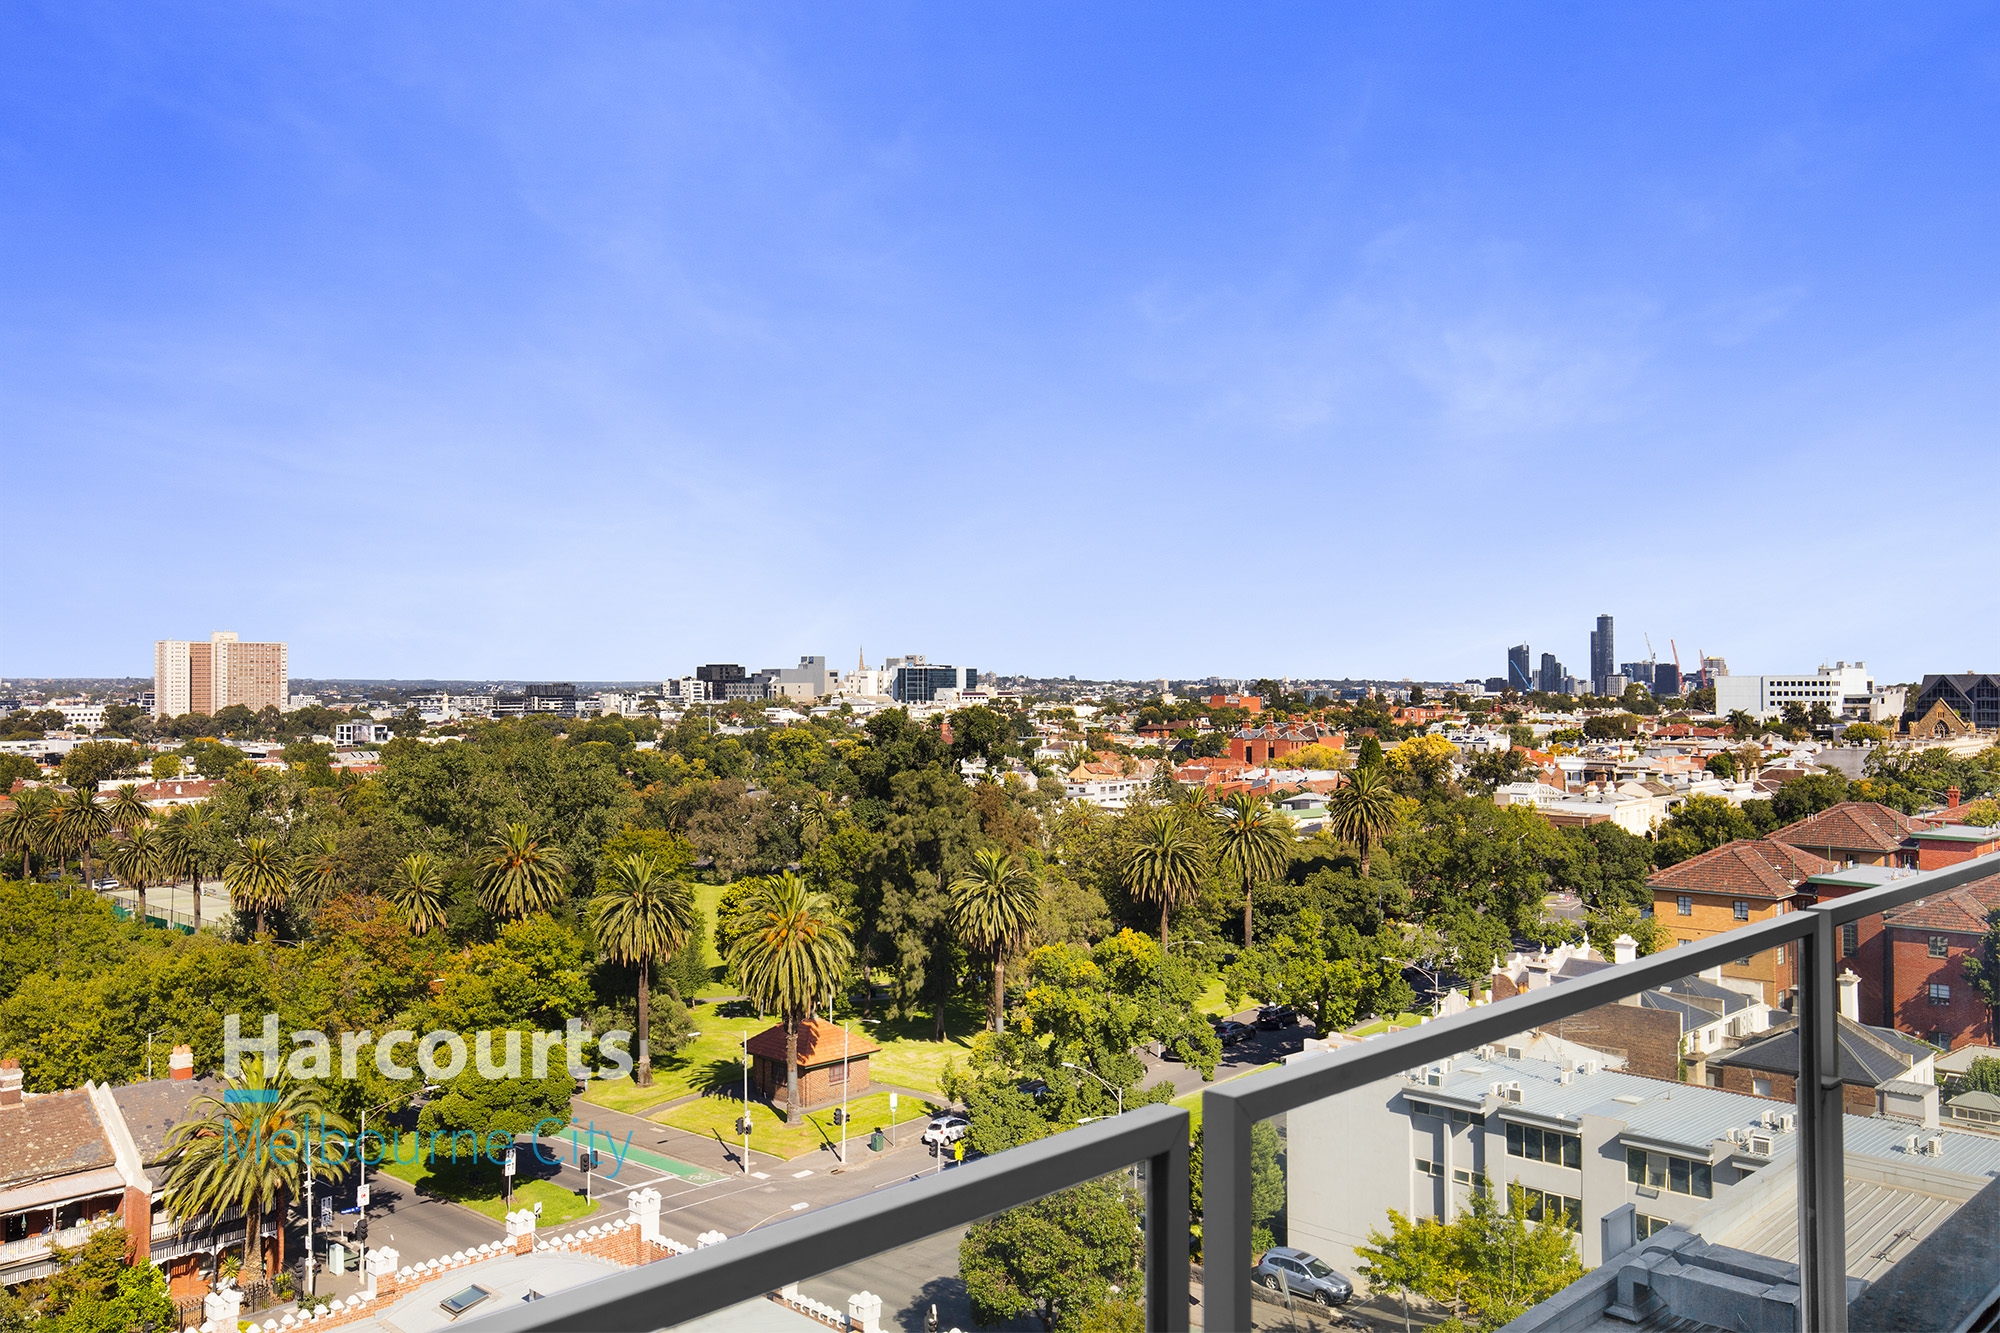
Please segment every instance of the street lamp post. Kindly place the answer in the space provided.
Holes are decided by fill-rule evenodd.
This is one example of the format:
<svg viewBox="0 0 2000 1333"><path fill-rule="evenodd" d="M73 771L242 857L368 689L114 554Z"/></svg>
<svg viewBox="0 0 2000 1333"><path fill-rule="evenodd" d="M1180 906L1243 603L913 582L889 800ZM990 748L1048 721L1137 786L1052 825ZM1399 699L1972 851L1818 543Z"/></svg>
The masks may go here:
<svg viewBox="0 0 2000 1333"><path fill-rule="evenodd" d="M750 1170L750 1120L748 1108L748 1077L750 1062L747 1050L747 1042L748 1032L746 1027L742 1034L743 1049L742 1060L743 1087L742 1094L742 1117L743 1149L742 1166L743 1172L747 1175Z"/></svg>
<svg viewBox="0 0 2000 1333"><path fill-rule="evenodd" d="M1118 1110L1117 1114L1122 1115L1123 1111L1122 1100L1123 1095L1122 1088L1118 1087L1086 1068L1071 1062L1062 1061L1062 1067L1085 1074L1113 1092L1117 1099Z"/></svg>
<svg viewBox="0 0 2000 1333"><path fill-rule="evenodd" d="M367 1115L393 1105L408 1097L439 1090L438 1085L426 1084L390 1099L374 1107L364 1109L360 1116L360 1126L355 1140L357 1169L357 1205L359 1216L356 1235L359 1260L365 1275L368 1225L365 1143Z"/></svg>

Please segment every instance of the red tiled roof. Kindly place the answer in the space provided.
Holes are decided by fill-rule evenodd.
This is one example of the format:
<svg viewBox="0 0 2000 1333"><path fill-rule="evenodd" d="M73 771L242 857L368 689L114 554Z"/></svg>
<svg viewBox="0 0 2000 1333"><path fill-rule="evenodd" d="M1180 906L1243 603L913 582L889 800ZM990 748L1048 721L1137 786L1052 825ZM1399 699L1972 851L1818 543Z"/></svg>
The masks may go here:
<svg viewBox="0 0 2000 1333"><path fill-rule="evenodd" d="M1897 811L1879 803L1849 801L1835 805L1774 832L1770 837L1793 847L1847 851L1888 852L1898 850L1913 828L1912 820Z"/></svg>
<svg viewBox="0 0 2000 1333"><path fill-rule="evenodd" d="M114 1155L88 1094L79 1091L29 1099L19 1107L0 1113L0 1188L26 1184L46 1177L79 1172L114 1164Z"/></svg>
<svg viewBox="0 0 2000 1333"><path fill-rule="evenodd" d="M1924 929L1984 935L1990 913L2000 906L2000 875L1973 882L1968 885L1894 909L1885 916L1884 926L1910 929Z"/></svg>
<svg viewBox="0 0 2000 1333"><path fill-rule="evenodd" d="M1648 882L1651 887L1681 892L1698 892L1734 897L1789 898L1798 892L1797 885L1812 875L1826 873L1839 867L1826 859L1767 838L1736 840L1654 874Z"/></svg>
<svg viewBox="0 0 2000 1333"><path fill-rule="evenodd" d="M830 1063L846 1058L861 1058L882 1049L861 1031L845 1032L840 1026L814 1018L800 1023L798 1031L798 1060L801 1067ZM786 1028L780 1023L748 1039L748 1053L782 1062L786 1059Z"/></svg>

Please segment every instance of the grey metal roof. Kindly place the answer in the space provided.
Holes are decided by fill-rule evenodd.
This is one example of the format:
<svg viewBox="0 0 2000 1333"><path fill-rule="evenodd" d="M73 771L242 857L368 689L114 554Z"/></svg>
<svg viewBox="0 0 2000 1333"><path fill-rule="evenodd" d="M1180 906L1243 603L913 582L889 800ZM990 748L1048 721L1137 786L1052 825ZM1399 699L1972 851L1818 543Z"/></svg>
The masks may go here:
<svg viewBox="0 0 2000 1333"><path fill-rule="evenodd" d="M1846 1241L1847 1275L1873 1281L1887 1271L1963 1205L1962 1201L1909 1188L1850 1178L1845 1181ZM1727 1244L1791 1264L1798 1261L1797 1210L1786 1208L1767 1211L1760 1225L1730 1234Z"/></svg>
<svg viewBox="0 0 2000 1333"><path fill-rule="evenodd" d="M1918 839L1939 839L1970 842L1988 842L2000 837L2000 829L1958 825L1950 825L1929 829L1916 830L1911 836Z"/></svg>
<svg viewBox="0 0 2000 1333"><path fill-rule="evenodd" d="M1835 886L1863 888L1877 887L1907 875L1907 871L1900 872L1894 867L1871 865L1858 865L1807 877L1807 883Z"/></svg>
<svg viewBox="0 0 2000 1333"><path fill-rule="evenodd" d="M1840 1078L1845 1083L1875 1087L1906 1075L1913 1063L1933 1053L1933 1048L1892 1030L1866 1026L1844 1017L1840 1018ZM1780 1073L1796 1073L1799 1067L1797 1023L1775 1028L1772 1034L1711 1058L1710 1063Z"/></svg>
<svg viewBox="0 0 2000 1333"><path fill-rule="evenodd" d="M1968 1091L1951 1098L1947 1105L1953 1107L1961 1107L1994 1112L2000 1112L2000 1096L1984 1092Z"/></svg>

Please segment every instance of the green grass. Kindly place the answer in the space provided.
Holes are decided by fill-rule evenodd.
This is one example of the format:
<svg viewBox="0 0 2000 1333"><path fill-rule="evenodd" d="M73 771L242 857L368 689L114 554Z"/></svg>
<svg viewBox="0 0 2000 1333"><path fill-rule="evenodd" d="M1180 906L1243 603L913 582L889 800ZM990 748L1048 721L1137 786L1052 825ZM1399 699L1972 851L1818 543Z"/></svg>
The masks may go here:
<svg viewBox="0 0 2000 1333"><path fill-rule="evenodd" d="M1391 1019L1383 1019L1347 1030L1349 1035L1364 1037L1380 1034L1388 1031L1391 1026L1401 1028L1417 1026L1428 1016L1414 1013L1402 1013Z"/></svg>
<svg viewBox="0 0 2000 1333"><path fill-rule="evenodd" d="M742 1038L768 1029L775 1020L754 1016L724 1017L720 1003L696 1002L689 1010L699 1036L678 1052L655 1063L653 1085L644 1089L629 1080L591 1080L583 1100L617 1110L636 1112L691 1094L740 1087ZM929 1014L871 1025L855 1020L856 1035L866 1034L883 1048L871 1058L871 1083L909 1088L942 1099L944 1065L955 1058L963 1067L969 1057L971 1036L978 1030L982 1010L970 1003L953 1006L947 1015L948 1031L958 1034L940 1042L929 1040L934 1024Z"/></svg>
<svg viewBox="0 0 2000 1333"><path fill-rule="evenodd" d="M414 1161L394 1160L384 1162L378 1169L435 1196L466 1206L496 1220L504 1220L506 1210L501 1169L488 1161L475 1165L445 1161L434 1163L421 1160L417 1133L404 1134L396 1150L398 1158L420 1158ZM542 1204L541 1226L558 1226L591 1214L599 1207L563 1187L542 1179L518 1181L512 1195L515 1209Z"/></svg>
<svg viewBox="0 0 2000 1333"><path fill-rule="evenodd" d="M1200 1013L1224 1016L1237 1012L1228 1002L1224 994L1224 984L1221 977L1217 976L1209 980L1194 1005L1195 1010Z"/></svg>
<svg viewBox="0 0 2000 1333"><path fill-rule="evenodd" d="M769 1106L753 1101L749 1105L752 1126L750 1149L787 1160L819 1151L827 1144L840 1142L842 1128L833 1121L833 1106L807 1114L797 1123L789 1124ZM727 1095L705 1096L658 1113L651 1118L665 1125L728 1142L741 1142L735 1128L743 1103ZM875 1128L889 1129L889 1093L876 1091L855 1099L850 1105L853 1118L849 1126L850 1161ZM926 1120L939 1109L935 1103L903 1095L896 1110L900 1137L921 1132L912 1125Z"/></svg>

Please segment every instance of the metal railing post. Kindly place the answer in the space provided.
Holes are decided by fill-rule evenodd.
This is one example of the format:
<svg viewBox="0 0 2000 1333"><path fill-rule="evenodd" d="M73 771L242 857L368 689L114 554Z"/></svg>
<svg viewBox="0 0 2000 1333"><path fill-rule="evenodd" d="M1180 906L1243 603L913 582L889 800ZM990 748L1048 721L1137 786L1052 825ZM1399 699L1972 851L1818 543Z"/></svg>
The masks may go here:
<svg viewBox="0 0 2000 1333"><path fill-rule="evenodd" d="M1188 1333L1190 1325L1189 1306L1189 1149L1184 1136L1163 1152L1147 1159L1146 1246L1147 1328L1158 1333Z"/></svg>
<svg viewBox="0 0 2000 1333"><path fill-rule="evenodd" d="M1798 1222L1802 1328L1817 1333L1847 1333L1844 1184L1844 1090L1840 1077L1836 929L1834 918L1823 909L1814 909L1814 929L1799 941L1801 951L1798 1008L1800 1071L1796 1089L1800 1136L1797 1158Z"/></svg>
<svg viewBox="0 0 2000 1333"><path fill-rule="evenodd" d="M1252 1211L1251 1152L1252 1120L1248 1109L1235 1100L1208 1090L1203 1097L1203 1327L1215 1330L1249 1330L1252 1326L1251 1262Z"/></svg>

